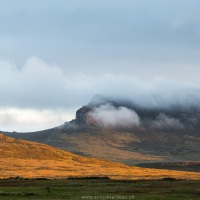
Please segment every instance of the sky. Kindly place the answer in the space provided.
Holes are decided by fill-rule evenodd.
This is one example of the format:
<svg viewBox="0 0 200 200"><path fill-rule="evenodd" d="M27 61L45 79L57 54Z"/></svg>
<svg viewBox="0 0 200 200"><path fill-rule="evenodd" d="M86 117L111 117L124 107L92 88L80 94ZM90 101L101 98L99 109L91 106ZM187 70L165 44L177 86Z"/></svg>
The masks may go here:
<svg viewBox="0 0 200 200"><path fill-rule="evenodd" d="M145 105L156 105L154 97L161 94L165 104L175 101L185 105L196 104L200 103L200 10L200 0L194 0L60 0L0 0L0 131L18 131L22 132L42 130L60 125L74 118L77 109L91 101L94 95L101 95L119 98L127 98Z"/></svg>

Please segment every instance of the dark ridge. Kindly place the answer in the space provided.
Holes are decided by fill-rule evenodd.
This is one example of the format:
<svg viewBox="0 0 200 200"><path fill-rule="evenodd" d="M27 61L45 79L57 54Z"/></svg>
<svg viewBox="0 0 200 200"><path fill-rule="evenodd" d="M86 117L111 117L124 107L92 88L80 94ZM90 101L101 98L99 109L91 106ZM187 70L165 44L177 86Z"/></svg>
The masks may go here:
<svg viewBox="0 0 200 200"><path fill-rule="evenodd" d="M162 162L160 163L144 163L138 164L135 166L146 168L165 169L172 170L187 171L196 172L200 172L200 162Z"/></svg>

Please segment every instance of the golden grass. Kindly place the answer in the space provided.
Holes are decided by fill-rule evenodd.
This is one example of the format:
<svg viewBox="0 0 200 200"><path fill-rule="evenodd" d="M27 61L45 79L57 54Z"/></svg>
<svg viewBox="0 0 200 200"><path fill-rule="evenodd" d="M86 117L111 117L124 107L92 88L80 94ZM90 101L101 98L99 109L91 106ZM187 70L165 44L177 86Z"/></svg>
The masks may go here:
<svg viewBox="0 0 200 200"><path fill-rule="evenodd" d="M130 179L134 180L141 179L159 179L167 177L170 177L178 179L183 179L200 180L200 173L188 172L182 171L168 170L146 169L138 167L129 167L125 165L124 166L117 163L111 163L102 161L96 162L98 161L92 162L84 163L76 161L77 162L65 160L56 161L52 160L23 159L17 159L11 158L7 159L3 158L5 159L0 159L0 172L1 170L0 178L5 178L19 176L29 178L36 178L40 177L53 178L60 178L74 176L74 177L95 176L107 176L114 179Z"/></svg>
<svg viewBox="0 0 200 200"><path fill-rule="evenodd" d="M200 180L200 173L189 172L169 170L146 169L138 167L130 167L120 163L114 162L109 161L99 160L95 158L88 158L80 156L54 148L50 146L32 142L22 140L14 139L0 135L0 178L6 178L18 176L29 178L36 178L40 177L51 178L75 177L96 176L107 176L114 179L130 179L134 180L141 179L159 179L167 177L170 177L178 179L185 179Z"/></svg>

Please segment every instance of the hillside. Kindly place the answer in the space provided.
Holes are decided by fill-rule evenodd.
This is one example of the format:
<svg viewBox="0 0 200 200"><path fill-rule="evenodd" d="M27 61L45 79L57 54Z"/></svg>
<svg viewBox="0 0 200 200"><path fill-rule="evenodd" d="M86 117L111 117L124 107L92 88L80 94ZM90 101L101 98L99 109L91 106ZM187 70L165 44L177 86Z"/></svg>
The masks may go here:
<svg viewBox="0 0 200 200"><path fill-rule="evenodd" d="M4 133L5 135L13 137L47 144L76 154L103 159L122 162L129 165L147 162L189 162L200 161L200 120L199 116L200 112L199 108L183 108L178 106L174 106L167 108L144 108L125 102L107 102L96 103L92 102L85 106L77 110L75 119L60 126L52 129L30 133Z"/></svg>
<svg viewBox="0 0 200 200"><path fill-rule="evenodd" d="M58 149L50 146L32 142L10 138L0 134L0 150L1 154L0 161L0 169L1 171L0 178L6 178L19 176L29 178L36 178L40 177L53 178L74 177L97 176L107 176L111 178L118 179L157 179L161 178L170 177L180 179L200 179L200 173L186 172L165 170L145 169L138 167L130 167L120 163L113 162L80 156L64 151Z"/></svg>

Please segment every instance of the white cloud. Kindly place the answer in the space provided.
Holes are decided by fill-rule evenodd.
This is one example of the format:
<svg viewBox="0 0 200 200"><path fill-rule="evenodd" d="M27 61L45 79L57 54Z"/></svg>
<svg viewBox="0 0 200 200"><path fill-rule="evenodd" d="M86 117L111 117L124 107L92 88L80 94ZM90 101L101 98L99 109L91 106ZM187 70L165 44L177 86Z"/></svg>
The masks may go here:
<svg viewBox="0 0 200 200"><path fill-rule="evenodd" d="M113 106L110 104L104 104L106 105L102 105L96 108L92 111L89 114L89 116L93 118L96 123L102 125L106 127L127 127L138 126L140 125L140 121L139 117L135 111L122 106L117 108Z"/></svg>
<svg viewBox="0 0 200 200"><path fill-rule="evenodd" d="M22 109L12 108L2 109L1 107L0 112L0 130L3 131L17 131L26 132L42 130L55 127L61 125L61 124L74 118L74 110L46 110Z"/></svg>

